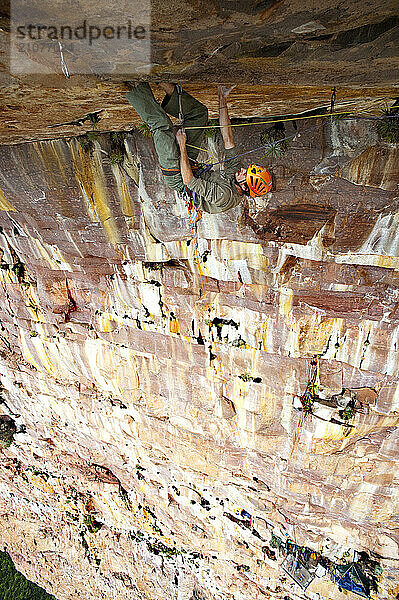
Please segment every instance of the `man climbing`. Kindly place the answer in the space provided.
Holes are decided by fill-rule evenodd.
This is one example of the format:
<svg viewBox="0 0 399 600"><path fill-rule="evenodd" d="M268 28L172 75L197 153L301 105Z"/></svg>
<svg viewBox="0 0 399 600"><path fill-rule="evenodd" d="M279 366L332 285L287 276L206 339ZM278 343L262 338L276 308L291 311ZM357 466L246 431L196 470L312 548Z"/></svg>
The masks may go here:
<svg viewBox="0 0 399 600"><path fill-rule="evenodd" d="M166 94L161 104L156 101L148 83L140 83L136 85L129 84L132 89L125 95L144 122L149 125L166 184L179 192L188 192L194 200L195 209L211 213L218 213L226 211L240 204L244 195L261 196L269 192L271 187L271 174L260 166L251 164L248 168L243 168L236 151L227 105L227 97L230 91L219 85L219 116L225 151L224 170L218 172L210 170L201 173L196 164L208 119L208 112L205 106L186 92L178 89L173 83L159 83ZM175 136L172 123L168 115L183 118L183 124L188 130L180 129Z"/></svg>

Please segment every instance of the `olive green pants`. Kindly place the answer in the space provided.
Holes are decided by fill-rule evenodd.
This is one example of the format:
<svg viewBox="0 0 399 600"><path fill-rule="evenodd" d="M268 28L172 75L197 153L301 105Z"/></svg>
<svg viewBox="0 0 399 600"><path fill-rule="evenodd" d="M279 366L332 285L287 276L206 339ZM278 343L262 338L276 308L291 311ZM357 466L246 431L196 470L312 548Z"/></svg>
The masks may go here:
<svg viewBox="0 0 399 600"><path fill-rule="evenodd" d="M170 170L173 174L164 176L165 181L168 186L179 191L183 191L185 187L180 172L180 151L176 140L172 122L168 115L178 118L179 114L179 99L176 88L171 96L166 96L161 106L156 100L148 83L143 81L125 95L127 99L145 123L149 125L160 164L164 173ZM185 127L194 126L206 127L208 120L208 110L204 105L183 90L181 99L184 122ZM186 131L187 137L187 150L190 160L196 160L204 135L204 129L189 129Z"/></svg>

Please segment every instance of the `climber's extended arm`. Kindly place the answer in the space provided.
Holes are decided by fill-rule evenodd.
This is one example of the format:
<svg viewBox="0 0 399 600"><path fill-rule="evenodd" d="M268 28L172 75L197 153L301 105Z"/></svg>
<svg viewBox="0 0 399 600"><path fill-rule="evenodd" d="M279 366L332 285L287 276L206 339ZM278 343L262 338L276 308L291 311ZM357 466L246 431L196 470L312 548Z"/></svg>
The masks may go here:
<svg viewBox="0 0 399 600"><path fill-rule="evenodd" d="M221 133L223 138L225 149L230 149L235 147L233 135L233 131L231 125L227 105L227 97L230 92L232 88L228 89L220 85L218 89L219 97L219 119L221 127Z"/></svg>
<svg viewBox="0 0 399 600"><path fill-rule="evenodd" d="M190 165L189 158L187 153L186 144L186 134L181 128L176 134L176 138L179 145L180 151L180 168L183 181L184 185L188 185L193 178L193 173Z"/></svg>

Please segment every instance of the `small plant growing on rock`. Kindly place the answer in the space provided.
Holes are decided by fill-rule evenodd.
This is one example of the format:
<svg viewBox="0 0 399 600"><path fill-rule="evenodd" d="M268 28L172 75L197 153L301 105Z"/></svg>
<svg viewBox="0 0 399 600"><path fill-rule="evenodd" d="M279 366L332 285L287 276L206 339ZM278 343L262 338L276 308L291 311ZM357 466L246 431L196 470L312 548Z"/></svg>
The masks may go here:
<svg viewBox="0 0 399 600"><path fill-rule="evenodd" d="M112 132L110 136L112 145L116 146L120 145L124 143L124 134L121 132Z"/></svg>
<svg viewBox="0 0 399 600"><path fill-rule="evenodd" d="M88 140L93 143L97 138L97 133L94 131L90 131L86 133L86 135Z"/></svg>
<svg viewBox="0 0 399 600"><path fill-rule="evenodd" d="M154 271L159 271L162 273L164 267L164 263L162 262L143 262L143 266L148 269Z"/></svg>
<svg viewBox="0 0 399 600"><path fill-rule="evenodd" d="M267 129L260 135L260 139L262 143L268 146L265 150L264 158L278 158L284 155L289 147L289 141L284 139L285 135L285 127L283 123L279 122Z"/></svg>
<svg viewBox="0 0 399 600"><path fill-rule="evenodd" d="M93 140L89 139L88 134L83 134L85 135L82 135L77 138L79 143L81 147L84 152L91 153L94 149L94 145Z"/></svg>
<svg viewBox="0 0 399 600"><path fill-rule="evenodd" d="M399 144L399 106L394 106L390 108L386 107L382 112L383 118L378 123L377 130L380 137L383 141L394 144Z"/></svg>
<svg viewBox="0 0 399 600"><path fill-rule="evenodd" d="M145 137L149 138L153 136L152 135L149 125L143 121L144 122L140 123L137 127L137 130Z"/></svg>
<svg viewBox="0 0 399 600"><path fill-rule="evenodd" d="M261 383L262 379L259 377L254 377L248 374L248 373L244 373L238 376L242 381L246 382L250 382Z"/></svg>
<svg viewBox="0 0 399 600"><path fill-rule="evenodd" d="M117 149L112 149L109 155L110 161L112 165L119 165L123 164L124 157L124 153L121 150Z"/></svg>
<svg viewBox="0 0 399 600"><path fill-rule="evenodd" d="M232 345L233 347L242 348L246 346L246 344L245 340L240 337L234 340L233 339Z"/></svg>
<svg viewBox="0 0 399 600"><path fill-rule="evenodd" d="M243 380L244 382L248 382L252 380L252 378L249 374L245 373L244 373L240 375L239 374L239 378Z"/></svg>
<svg viewBox="0 0 399 600"><path fill-rule="evenodd" d="M84 524L89 532L90 533L96 533L102 528L103 524L95 519L92 515L85 515L83 520Z"/></svg>
<svg viewBox="0 0 399 600"><path fill-rule="evenodd" d="M205 137L209 139L214 137L218 131L219 121L218 119L210 119L208 123L208 127L205 129L204 134L205 132Z"/></svg>
<svg viewBox="0 0 399 600"><path fill-rule="evenodd" d="M99 113L95 112L93 113L89 113L87 116L89 121L91 125L93 130L95 130L100 120L100 118Z"/></svg>
<svg viewBox="0 0 399 600"><path fill-rule="evenodd" d="M17 428L15 423L13 419L7 415L0 415L0 448L6 448L10 447L14 440L14 437L17 432Z"/></svg>
<svg viewBox="0 0 399 600"><path fill-rule="evenodd" d="M348 403L348 405L341 411L339 411L339 414L343 420L348 421L354 417L356 413L356 410L353 402L352 401Z"/></svg>
<svg viewBox="0 0 399 600"><path fill-rule="evenodd" d="M110 134L111 145L111 149L109 155L110 161L112 165L122 165L124 160L125 154L124 137L122 133L118 132L114 132Z"/></svg>
<svg viewBox="0 0 399 600"><path fill-rule="evenodd" d="M12 270L15 274L16 275L19 282L20 282L24 279L25 273L25 267L23 263L18 260L18 261L13 264Z"/></svg>

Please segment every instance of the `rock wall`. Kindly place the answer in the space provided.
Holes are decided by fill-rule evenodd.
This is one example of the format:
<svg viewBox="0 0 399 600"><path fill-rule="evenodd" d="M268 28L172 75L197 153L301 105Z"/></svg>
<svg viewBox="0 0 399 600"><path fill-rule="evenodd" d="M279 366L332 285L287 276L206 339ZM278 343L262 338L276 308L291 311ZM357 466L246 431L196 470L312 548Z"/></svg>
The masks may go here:
<svg viewBox="0 0 399 600"><path fill-rule="evenodd" d="M21 431L0 455L0 529L2 542L21 571L62 600L84 598L205 600L212 599L305 598L304 592L282 569L283 551L273 548L272 539L291 540L336 563L364 550L382 566L376 598L393 598L397 593L399 542L397 526L398 355L399 308L398 285L399 255L397 181L375 160L375 173L362 177L363 187L342 177L376 137L372 124L316 121L311 124L297 121L297 134L286 154L272 161L274 189L262 203L251 201L223 215L204 215L197 228L198 263L184 203L162 183L151 140L136 132L125 135L123 165L110 161L111 137L102 133L89 145L76 138L3 147L0 157L1 288L0 324L2 413L12 416ZM301 396L308 384L314 355L320 355L320 402L304 421L292 405L295 395ZM327 400L345 388L357 394L356 411L345 421ZM310 598L347 598L327 576L315 578L306 592ZM237 134L244 150L258 145L259 128L252 126ZM207 149L221 159L219 138L212 138ZM296 133L288 122L287 133Z"/></svg>
<svg viewBox="0 0 399 600"><path fill-rule="evenodd" d="M123 80L140 79L179 81L209 106L212 116L216 116L217 105L215 83L239 84L231 97L230 109L233 117L261 117L305 111L323 106L329 108L332 88L337 87L335 110L372 110L377 114L384 102L398 96L397 73L398 63L396 42L399 31L397 6L394 0L381 3L374 0L362 4L346 0L324 0L319 4L311 0L266 0L260 1L210 0L205 4L198 0L154 0L140 5L151 9L149 40L151 51L147 62L138 70L131 69L125 50L104 44L100 46L97 58L89 61L88 50L67 42L61 57L58 41L42 46L35 40L13 36L9 15L6 9L0 12L0 84L5 92L5 101L0 116L0 143L5 144L78 135L90 125L84 118L99 110L101 120L97 129L104 131L130 130L138 121L124 98L127 89ZM61 0L41 0L38 19L46 23L49 15L58 23L81 26L83 18L98 24L109 16L109 2L75 0L71 5ZM123 24L133 11L132 5L122 2L112 6L112 18ZM23 23L28 10L22 1L10 2L15 21ZM69 77L63 75L62 60L67 66ZM27 67L22 73L18 68L22 61ZM12 69L10 48L13 42L14 46Z"/></svg>

